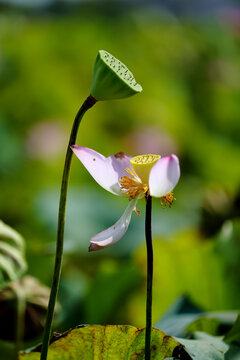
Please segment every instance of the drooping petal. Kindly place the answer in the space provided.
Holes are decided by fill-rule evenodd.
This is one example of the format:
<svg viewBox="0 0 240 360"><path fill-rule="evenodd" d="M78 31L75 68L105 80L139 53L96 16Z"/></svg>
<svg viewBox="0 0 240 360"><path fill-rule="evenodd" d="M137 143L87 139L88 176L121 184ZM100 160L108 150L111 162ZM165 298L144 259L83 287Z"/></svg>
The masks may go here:
<svg viewBox="0 0 240 360"><path fill-rule="evenodd" d="M119 184L119 180L125 173L125 169L130 166L130 161L131 157L122 152L112 155L107 158L95 151L91 149L84 147L73 145L71 148L76 155L82 163L98 184L106 190L116 195L125 196L125 193L121 189Z"/></svg>
<svg viewBox="0 0 240 360"><path fill-rule="evenodd" d="M171 192L176 185L179 179L180 175L180 170L178 157L175 155L170 155L172 156L167 156L159 159L153 166L150 172L149 179L149 185L150 195L154 197L161 197Z"/></svg>
<svg viewBox="0 0 240 360"><path fill-rule="evenodd" d="M102 231L94 236L90 239L91 244L89 247L89 251L93 251L108 247L120 240L123 237L127 230L131 219L132 213L135 209L138 198L136 196L136 198L130 201L122 216L121 217L114 225L103 231Z"/></svg>

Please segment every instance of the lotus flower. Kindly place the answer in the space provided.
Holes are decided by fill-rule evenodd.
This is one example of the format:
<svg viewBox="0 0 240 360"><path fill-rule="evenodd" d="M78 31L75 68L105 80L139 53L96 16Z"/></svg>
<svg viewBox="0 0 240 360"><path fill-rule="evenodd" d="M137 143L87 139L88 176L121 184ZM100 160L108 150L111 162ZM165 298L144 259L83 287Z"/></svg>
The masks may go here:
<svg viewBox="0 0 240 360"><path fill-rule="evenodd" d="M127 231L133 211L138 214L136 206L139 199L149 196L160 198L163 205L171 205L174 199L172 191L178 182L180 175L179 161L176 155L172 155L164 157L150 154L131 157L122 152L106 157L91 149L84 147L73 145L72 149L84 166L99 185L106 190L118 196L126 197L130 200L128 205L120 219L111 227L91 237L89 251L93 251L108 247L121 239Z"/></svg>

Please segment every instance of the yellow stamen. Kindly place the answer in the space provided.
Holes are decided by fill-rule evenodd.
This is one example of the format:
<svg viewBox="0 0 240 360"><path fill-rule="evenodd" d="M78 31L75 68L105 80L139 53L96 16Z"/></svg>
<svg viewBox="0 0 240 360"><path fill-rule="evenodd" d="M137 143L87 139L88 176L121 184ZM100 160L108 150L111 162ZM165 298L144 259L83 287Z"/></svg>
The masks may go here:
<svg viewBox="0 0 240 360"><path fill-rule="evenodd" d="M170 208L172 204L175 199L173 193L174 192L171 192L161 198L161 206L164 207L169 206Z"/></svg>
<svg viewBox="0 0 240 360"><path fill-rule="evenodd" d="M120 179L121 189L128 195L130 199L132 199L139 195L143 197L149 192L149 188L148 184L149 174L152 167L156 162L156 161L160 159L160 155L154 155L150 154L148 155L141 155L131 158L130 162L132 166L125 170L130 176L125 175Z"/></svg>
<svg viewBox="0 0 240 360"><path fill-rule="evenodd" d="M125 191L125 193L130 197L128 198L133 199L137 196L141 194L144 196L144 195L148 190L148 185L143 183L134 170L135 169L129 168L128 167L125 171L130 175L132 176L130 177L125 175L120 179L121 189Z"/></svg>
<svg viewBox="0 0 240 360"><path fill-rule="evenodd" d="M138 216L140 216L140 212L137 208L137 206L134 210Z"/></svg>
<svg viewBox="0 0 240 360"><path fill-rule="evenodd" d="M126 172L134 178L138 178L138 176L132 167L130 168L125 169Z"/></svg>

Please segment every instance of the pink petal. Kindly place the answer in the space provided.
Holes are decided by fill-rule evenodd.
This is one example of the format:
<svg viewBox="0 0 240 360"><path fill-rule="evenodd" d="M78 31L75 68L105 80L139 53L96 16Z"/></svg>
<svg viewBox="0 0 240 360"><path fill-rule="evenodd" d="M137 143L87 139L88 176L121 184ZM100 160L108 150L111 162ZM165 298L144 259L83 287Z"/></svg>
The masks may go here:
<svg viewBox="0 0 240 360"><path fill-rule="evenodd" d="M119 185L119 179L125 175L125 169L131 165L129 161L131 157L122 152L108 157L107 158L91 149L84 147L73 145L71 148L76 155L82 163L98 184L106 190L116 195L125 196Z"/></svg>
<svg viewBox="0 0 240 360"><path fill-rule="evenodd" d="M127 230L131 219L132 213L135 209L138 198L136 196L136 198L130 201L128 205L120 219L112 226L106 230L102 231L94 236L90 239L91 244L89 247L89 251L93 251L108 247L120 240L123 237Z"/></svg>
<svg viewBox="0 0 240 360"><path fill-rule="evenodd" d="M171 192L176 185L179 179L180 175L180 170L178 157L175 155L170 155L172 156L167 156L159 159L153 166L150 172L149 179L149 183L150 195L154 197L161 197Z"/></svg>

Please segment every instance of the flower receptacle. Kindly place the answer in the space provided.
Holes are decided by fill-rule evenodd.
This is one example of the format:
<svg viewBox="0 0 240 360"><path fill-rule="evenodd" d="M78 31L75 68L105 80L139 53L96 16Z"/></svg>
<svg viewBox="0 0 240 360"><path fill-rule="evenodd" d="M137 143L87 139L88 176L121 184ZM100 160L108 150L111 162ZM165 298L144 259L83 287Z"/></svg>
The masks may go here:
<svg viewBox="0 0 240 360"><path fill-rule="evenodd" d="M90 94L97 100L103 100L118 99L132 96L133 95L142 91L142 87L136 81L133 75L124 64L109 53L104 50L100 50L95 61L94 67L92 84Z"/></svg>
<svg viewBox="0 0 240 360"><path fill-rule="evenodd" d="M133 157L130 161L131 164L133 168L138 175L141 179L141 180L147 184L148 184L149 175L153 165L162 157L159 155L147 154L149 155L140 155Z"/></svg>

